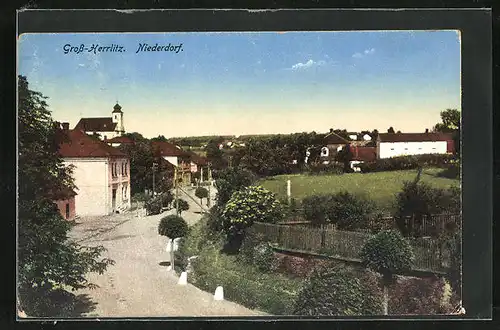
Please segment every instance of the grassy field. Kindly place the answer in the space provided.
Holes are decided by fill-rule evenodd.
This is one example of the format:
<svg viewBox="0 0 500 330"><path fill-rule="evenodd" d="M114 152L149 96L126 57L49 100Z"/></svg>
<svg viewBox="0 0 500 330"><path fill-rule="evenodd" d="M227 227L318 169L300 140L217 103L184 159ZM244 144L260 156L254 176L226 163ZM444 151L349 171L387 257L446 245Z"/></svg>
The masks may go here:
<svg viewBox="0 0 500 330"><path fill-rule="evenodd" d="M401 190L404 181L412 181L416 176L418 170L406 170L404 171L398 171L367 173L363 174L359 173L352 173L340 175L283 175L267 178L261 181L260 185L277 194L279 198L286 198L286 192L287 180L291 180L291 190L293 198L300 200L306 196L317 194L335 193L341 191L346 191L358 194L363 194L375 201L381 210L390 211L392 208L395 194ZM449 179L436 176L442 169L435 168L423 169L421 180L435 187L442 188L447 188L453 185L459 186L460 182L458 179Z"/></svg>

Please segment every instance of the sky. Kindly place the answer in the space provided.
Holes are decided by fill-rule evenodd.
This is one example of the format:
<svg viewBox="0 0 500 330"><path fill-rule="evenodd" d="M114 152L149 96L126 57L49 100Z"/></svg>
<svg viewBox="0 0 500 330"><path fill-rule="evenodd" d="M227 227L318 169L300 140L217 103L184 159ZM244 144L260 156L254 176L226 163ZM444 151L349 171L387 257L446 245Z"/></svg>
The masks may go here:
<svg viewBox="0 0 500 330"><path fill-rule="evenodd" d="M27 77L31 89L45 94L54 119L75 126L81 117L109 117L117 100L122 107L125 131L138 132L149 138L161 135L168 137L216 135L230 135L308 132L326 133L330 128L356 131L377 129L383 133L391 126L403 132L422 132L440 122L440 112L448 108L461 109L460 72L460 39L458 31L387 31L357 32L296 32L202 33L38 34L22 34L18 40L18 73ZM143 44L163 46L173 51L137 51ZM108 51L97 51L99 46L109 46ZM81 44L84 50L76 53Z"/></svg>

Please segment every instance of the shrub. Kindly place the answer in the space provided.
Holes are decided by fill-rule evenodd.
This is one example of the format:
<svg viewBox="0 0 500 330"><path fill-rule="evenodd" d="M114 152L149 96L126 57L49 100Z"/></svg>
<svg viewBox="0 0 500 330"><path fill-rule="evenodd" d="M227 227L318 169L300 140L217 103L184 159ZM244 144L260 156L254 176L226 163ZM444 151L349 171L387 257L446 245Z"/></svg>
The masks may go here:
<svg viewBox="0 0 500 330"><path fill-rule="evenodd" d="M202 187L198 187L195 191L195 196L201 200L208 197L208 190L206 188Z"/></svg>
<svg viewBox="0 0 500 330"><path fill-rule="evenodd" d="M162 207L168 207L170 206L172 202L174 197L173 196L171 192L164 192L158 197L160 198Z"/></svg>
<svg viewBox="0 0 500 330"><path fill-rule="evenodd" d="M217 189L217 203L222 209L231 197L234 192L251 185L256 181L257 177L250 171L244 169L236 168L228 168L217 173L216 178L215 185Z"/></svg>
<svg viewBox="0 0 500 330"><path fill-rule="evenodd" d="M151 198L150 200L146 201L145 205L146 213L149 215L153 215L160 214L162 209L162 202L160 198L158 197L154 197L156 198Z"/></svg>
<svg viewBox="0 0 500 330"><path fill-rule="evenodd" d="M258 269L265 272L270 272L274 271L278 269L278 261L275 256L272 244L268 242L263 242L254 247L254 251L253 262Z"/></svg>
<svg viewBox="0 0 500 330"><path fill-rule="evenodd" d="M336 224L339 229L348 230L354 230L362 228L367 228L370 222L371 215L375 210L375 203L372 201L362 196L358 196L347 192L340 192L336 194L324 195L315 195L304 198L302 203L304 211L305 218L313 224L322 224L329 223Z"/></svg>
<svg viewBox="0 0 500 330"><path fill-rule="evenodd" d="M186 235L188 231L188 226L185 220L181 217L174 215L170 215L161 219L158 227L158 231L159 235L166 236L172 239L182 237Z"/></svg>
<svg viewBox="0 0 500 330"><path fill-rule="evenodd" d="M454 163L450 164L444 169L440 172L438 174L439 177L443 177L451 179L459 179L460 177L460 164L458 163Z"/></svg>
<svg viewBox="0 0 500 330"><path fill-rule="evenodd" d="M455 160L456 156L449 154L429 154L427 155L421 155L403 156L390 158L380 159L370 162L365 162L359 165L360 168L363 173L400 170L415 169L419 167L427 167L431 166L436 167L445 167L452 163Z"/></svg>
<svg viewBox="0 0 500 330"><path fill-rule="evenodd" d="M448 314L453 311L454 301L457 298L453 296L450 286L447 281L442 278L433 277L431 278L410 278L400 279L393 287L391 291L389 303L389 314L394 315L417 315Z"/></svg>
<svg viewBox="0 0 500 330"><path fill-rule="evenodd" d="M251 230L246 230L244 236L243 241L238 254L238 260L252 265L254 261L255 249L258 245L264 242L264 238L263 234L255 232Z"/></svg>
<svg viewBox="0 0 500 330"><path fill-rule="evenodd" d="M250 186L240 191L234 192L223 211L222 216L227 219L231 227L229 230L239 231L251 226L256 221L268 223L275 223L281 221L283 218L283 214L282 205L279 203L274 194L262 187L258 186Z"/></svg>
<svg viewBox="0 0 500 330"><path fill-rule="evenodd" d="M336 162L332 162L334 163L325 164L321 163L311 164L307 167L307 173L314 175L335 174L343 174L345 169L345 168L344 164Z"/></svg>
<svg viewBox="0 0 500 330"><path fill-rule="evenodd" d="M189 210L189 206L188 202L184 200L179 198L180 199L175 200L174 205L175 208L178 209L179 214L182 214L183 211L185 211Z"/></svg>
<svg viewBox="0 0 500 330"><path fill-rule="evenodd" d="M435 214L452 213L456 214L460 213L461 207L461 195L459 187L452 187L448 189L435 188L426 183L414 181L415 182L405 182L402 191L396 195L396 201L395 199L396 209L395 216L398 227L405 236L411 235L419 237L423 235L422 229L420 225L424 217L429 217ZM436 226L434 233L436 236L441 234ZM409 217L413 218L410 223L405 220Z"/></svg>
<svg viewBox="0 0 500 330"><path fill-rule="evenodd" d="M343 316L366 315L377 315L381 314L382 308L382 297L375 280L373 278L373 274L366 272L361 275L353 273L342 266L331 264L332 265L317 267L307 280L296 301L294 315L317 316Z"/></svg>

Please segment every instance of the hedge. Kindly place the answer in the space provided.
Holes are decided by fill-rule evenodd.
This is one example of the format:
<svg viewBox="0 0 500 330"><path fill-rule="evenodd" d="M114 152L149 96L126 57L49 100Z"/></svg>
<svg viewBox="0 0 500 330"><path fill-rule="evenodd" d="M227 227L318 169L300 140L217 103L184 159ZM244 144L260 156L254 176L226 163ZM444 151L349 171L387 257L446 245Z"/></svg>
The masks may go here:
<svg viewBox="0 0 500 330"><path fill-rule="evenodd" d="M420 167L442 167L444 168L451 164L456 160L456 156L451 154L428 154L424 155L419 155L405 156L381 159L375 161L362 163L358 165L361 170L361 172L366 173L384 171L389 171L413 169Z"/></svg>

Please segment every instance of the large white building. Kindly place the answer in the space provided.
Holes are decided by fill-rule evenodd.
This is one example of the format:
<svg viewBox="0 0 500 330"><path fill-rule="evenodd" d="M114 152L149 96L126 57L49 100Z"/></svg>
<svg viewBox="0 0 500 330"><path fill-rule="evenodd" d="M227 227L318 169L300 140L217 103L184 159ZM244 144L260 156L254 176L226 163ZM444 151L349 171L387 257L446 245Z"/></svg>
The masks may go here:
<svg viewBox="0 0 500 330"><path fill-rule="evenodd" d="M439 154L454 153L454 142L451 134L441 133L433 133L427 132L425 133L382 133L378 135L377 141L376 154L379 159L396 157L401 156L431 154Z"/></svg>
<svg viewBox="0 0 500 330"><path fill-rule="evenodd" d="M76 210L76 216L94 216L105 215L126 210L130 207L130 161L127 155L96 138L88 135L83 130L67 130L68 124L64 123L63 131L67 137L66 141L60 144L59 152L66 166L73 166L73 176L77 194L75 198Z"/></svg>
<svg viewBox="0 0 500 330"><path fill-rule="evenodd" d="M118 103L114 106L111 117L104 117L82 118L80 120L74 128L77 130L81 130L90 135L99 134L99 137L103 140L111 139L117 137L122 136L125 132L124 125L123 114L121 106Z"/></svg>

